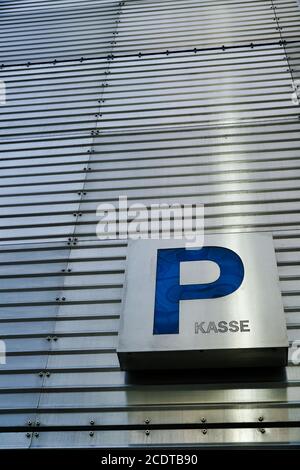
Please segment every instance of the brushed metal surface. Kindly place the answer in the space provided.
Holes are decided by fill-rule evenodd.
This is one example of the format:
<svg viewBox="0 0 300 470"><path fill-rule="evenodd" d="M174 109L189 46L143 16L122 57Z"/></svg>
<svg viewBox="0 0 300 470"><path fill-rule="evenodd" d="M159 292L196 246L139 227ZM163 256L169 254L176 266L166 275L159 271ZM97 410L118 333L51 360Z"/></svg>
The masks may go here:
<svg viewBox="0 0 300 470"><path fill-rule="evenodd" d="M6 106L0 105L0 337L5 339L8 352L7 366L0 365L0 447L129 446L252 443L289 443L299 441L299 428L282 427L299 420L299 366L294 363L291 348L287 370L276 374L237 371L230 376L220 372L216 381L210 374L201 379L193 374L141 377L120 373L116 353L117 335L127 250L125 241L100 242L95 235L97 203L116 202L121 191L132 202L184 201L190 198L201 199L206 207L206 229L217 233L272 232L290 343L300 341L300 281L299 182L300 137L299 108L291 103L292 86L299 77L299 4L298 0L229 1L225 3L191 0L127 1L121 6L115 0L89 1L66 0L6 1L1 3L0 34L0 78L7 82L8 98ZM279 426L267 429L265 434L259 433L260 423L253 429L210 429L205 437L199 429L188 429L189 423L199 422L204 415L207 421L225 423L257 423L260 415ZM181 424L187 429L155 429L148 436L139 428L149 418L155 424ZM40 437L27 437L23 427L38 420L42 423ZM93 438L81 427L92 421L111 426L108 430L96 430ZM69 425L77 430L51 432L51 427ZM5 428L14 425L14 432L5 432Z"/></svg>

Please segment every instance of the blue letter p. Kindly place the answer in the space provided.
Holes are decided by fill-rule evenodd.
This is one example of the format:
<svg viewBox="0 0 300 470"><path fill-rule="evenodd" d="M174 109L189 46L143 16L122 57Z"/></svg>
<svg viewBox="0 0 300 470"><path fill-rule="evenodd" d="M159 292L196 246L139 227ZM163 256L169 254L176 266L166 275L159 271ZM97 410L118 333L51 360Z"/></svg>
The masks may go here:
<svg viewBox="0 0 300 470"><path fill-rule="evenodd" d="M241 258L232 250L222 247L204 247L201 249L192 250L183 248L167 249L159 249L157 255L156 289L155 296L154 325L153 334L179 334L179 301L184 300L207 299L217 298L229 295L239 288L244 278L244 267ZM180 285L180 263L186 261L212 261L218 264L220 271L220 276L216 281L204 284L200 284Z"/></svg>

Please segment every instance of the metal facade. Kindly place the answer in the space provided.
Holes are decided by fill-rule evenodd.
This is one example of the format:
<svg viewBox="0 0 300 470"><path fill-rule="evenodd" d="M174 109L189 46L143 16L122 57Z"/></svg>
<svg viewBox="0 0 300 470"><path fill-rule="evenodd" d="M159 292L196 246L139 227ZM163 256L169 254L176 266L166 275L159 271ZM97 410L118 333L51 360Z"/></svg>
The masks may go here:
<svg viewBox="0 0 300 470"><path fill-rule="evenodd" d="M300 369L292 360L285 371L236 371L139 376L121 373L115 351L126 257L125 241L102 242L95 237L96 207L102 201L115 201L120 194L127 194L130 201L184 200L193 196L205 204L207 232L233 232L264 231L273 233L290 343L300 339L300 135L299 106L291 101L293 86L300 77L300 10L298 0L136 0L115 1L61 0L3 0L0 11L0 78L7 83L7 105L0 106L1 215L0 246L0 337L6 341L8 351L7 366L0 366L0 447L60 447L240 444L276 444L300 442Z"/></svg>

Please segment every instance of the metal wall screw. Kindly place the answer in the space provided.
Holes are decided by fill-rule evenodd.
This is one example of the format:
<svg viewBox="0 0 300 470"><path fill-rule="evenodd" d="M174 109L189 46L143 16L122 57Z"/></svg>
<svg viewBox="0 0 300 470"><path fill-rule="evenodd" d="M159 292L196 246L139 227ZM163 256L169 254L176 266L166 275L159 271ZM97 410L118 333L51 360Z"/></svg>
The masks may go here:
<svg viewBox="0 0 300 470"><path fill-rule="evenodd" d="M90 420L90 425L94 425L95 423L95 421L94 420Z"/></svg>
<svg viewBox="0 0 300 470"><path fill-rule="evenodd" d="M146 436L150 435L150 430L145 430L145 435L148 435Z"/></svg>
<svg viewBox="0 0 300 470"><path fill-rule="evenodd" d="M204 417L202 417L201 420L202 423L205 423L206 422L206 418Z"/></svg>
<svg viewBox="0 0 300 470"><path fill-rule="evenodd" d="M205 429L203 429L202 432L203 435L206 435L207 434L207 430Z"/></svg>
<svg viewBox="0 0 300 470"><path fill-rule="evenodd" d="M263 434L266 432L264 428L260 428L259 431Z"/></svg>
<svg viewBox="0 0 300 470"><path fill-rule="evenodd" d="M89 432L90 437L93 437L94 436L94 432L92 431Z"/></svg>
<svg viewBox="0 0 300 470"><path fill-rule="evenodd" d="M264 417L262 416L261 415L258 419L260 422L264 420Z"/></svg>

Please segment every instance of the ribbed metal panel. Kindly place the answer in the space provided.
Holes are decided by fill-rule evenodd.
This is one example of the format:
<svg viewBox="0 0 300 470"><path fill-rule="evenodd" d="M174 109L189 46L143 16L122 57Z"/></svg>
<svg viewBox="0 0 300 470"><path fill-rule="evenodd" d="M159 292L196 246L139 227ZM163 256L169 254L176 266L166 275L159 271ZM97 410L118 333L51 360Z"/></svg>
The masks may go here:
<svg viewBox="0 0 300 470"><path fill-rule="evenodd" d="M0 107L0 339L5 339L8 351L7 364L0 367L0 447L71 447L147 445L271 444L300 442L300 369L290 360L286 370L185 372L173 374L126 374L120 370L115 351L121 307L123 279L126 268L127 243L123 240L100 241L95 236L97 204L117 201L119 195L127 195L130 202L201 201L205 204L205 225L208 232L272 231L290 343L300 339L300 136L299 107L292 102L293 87L300 76L299 3L295 0L214 1L204 0L77 1L17 0L2 2L0 20L0 76L7 84L7 105ZM94 436L89 435L93 421ZM209 429L204 435L201 426Z"/></svg>

